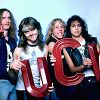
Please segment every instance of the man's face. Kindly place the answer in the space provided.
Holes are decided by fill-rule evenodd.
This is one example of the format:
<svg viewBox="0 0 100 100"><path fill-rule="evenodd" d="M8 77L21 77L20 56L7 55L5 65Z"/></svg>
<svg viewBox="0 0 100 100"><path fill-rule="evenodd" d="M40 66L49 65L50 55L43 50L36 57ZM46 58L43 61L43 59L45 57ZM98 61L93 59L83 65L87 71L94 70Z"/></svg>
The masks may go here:
<svg viewBox="0 0 100 100"><path fill-rule="evenodd" d="M8 30L10 28L11 24L11 20L10 13L8 11L4 11L3 13L2 20L1 22L4 28L4 30Z"/></svg>
<svg viewBox="0 0 100 100"><path fill-rule="evenodd" d="M38 34L38 30L36 29L30 29L32 30L28 30L24 33L26 38L27 38L27 42L31 45L33 45L37 40Z"/></svg>
<svg viewBox="0 0 100 100"><path fill-rule="evenodd" d="M82 27L78 21L76 20L75 22L74 20L71 24L70 28L72 36L73 37L80 37L82 34L81 35L82 31Z"/></svg>
<svg viewBox="0 0 100 100"><path fill-rule="evenodd" d="M59 38L57 39L63 38L64 34L64 28L63 24L59 21L58 21L56 22L55 22L52 34L55 38Z"/></svg>

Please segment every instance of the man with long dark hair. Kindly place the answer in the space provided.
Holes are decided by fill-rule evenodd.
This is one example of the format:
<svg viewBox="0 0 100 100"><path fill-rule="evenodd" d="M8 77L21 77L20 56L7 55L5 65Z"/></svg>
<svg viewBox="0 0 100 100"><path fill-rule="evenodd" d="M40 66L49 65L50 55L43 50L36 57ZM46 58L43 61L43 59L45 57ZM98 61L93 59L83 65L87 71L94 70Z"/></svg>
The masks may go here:
<svg viewBox="0 0 100 100"><path fill-rule="evenodd" d="M2 33L0 33L0 100L14 100L12 99L16 100L16 93L14 91L14 86L11 82L9 78L8 72L7 72L9 68L9 66L12 61L12 54L17 44L16 43L16 26L15 21L12 14L9 10L4 8L5 9L0 9L0 22L3 26L3 30L4 29Z"/></svg>
<svg viewBox="0 0 100 100"><path fill-rule="evenodd" d="M100 49L100 46L98 42L96 37L92 37L88 32L87 24L86 23L81 17L77 15L73 15L72 17L68 19L67 24L66 31L67 29L66 38L72 38L77 41L82 45L76 49L80 50L79 51L82 57L82 59L79 59L81 63L81 69L77 70L72 69L74 70L71 71L76 72L83 72L85 76L84 80L77 86L78 91L77 89L78 95L78 96L77 100L99 100L100 98L100 88L98 84L99 84L96 79L95 76L92 66L92 62L90 58L89 52L87 46L89 44L94 43L96 45L98 53L99 53ZM74 64L70 65L73 66L73 65Z"/></svg>

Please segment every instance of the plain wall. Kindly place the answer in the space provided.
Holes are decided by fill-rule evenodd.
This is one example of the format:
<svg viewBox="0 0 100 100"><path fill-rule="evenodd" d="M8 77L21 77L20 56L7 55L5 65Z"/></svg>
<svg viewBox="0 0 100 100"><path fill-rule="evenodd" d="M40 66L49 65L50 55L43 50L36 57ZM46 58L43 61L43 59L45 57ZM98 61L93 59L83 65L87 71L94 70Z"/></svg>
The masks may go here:
<svg viewBox="0 0 100 100"><path fill-rule="evenodd" d="M35 18L41 23L42 29L44 36L45 36L48 25L53 18L61 18L66 22L68 18L75 14L76 14L82 17L87 22L88 28L89 33L93 35L94 36L96 36L100 44L100 30L99 26L100 20L100 15L99 11L100 7L100 0L0 0L0 8L7 8L13 12L11 13L13 13L17 23L17 27L18 26L20 22L24 17L31 16Z"/></svg>

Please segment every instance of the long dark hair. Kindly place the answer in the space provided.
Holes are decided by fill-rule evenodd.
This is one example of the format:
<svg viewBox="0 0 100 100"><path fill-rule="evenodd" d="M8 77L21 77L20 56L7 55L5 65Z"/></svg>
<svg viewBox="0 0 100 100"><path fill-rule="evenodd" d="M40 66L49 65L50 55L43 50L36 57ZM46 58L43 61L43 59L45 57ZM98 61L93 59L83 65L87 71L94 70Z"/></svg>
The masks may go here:
<svg viewBox="0 0 100 100"><path fill-rule="evenodd" d="M1 23L3 15L3 12L6 11L10 13L11 25L10 29L8 31L8 37L10 37L16 39L17 39L16 35L17 29L16 22L13 16L13 15L10 10L6 9L7 8L3 8L1 9L0 10L0 23Z"/></svg>
<svg viewBox="0 0 100 100"><path fill-rule="evenodd" d="M35 18L31 17L27 17L25 18L21 21L21 22L19 26L19 29L18 34L20 38L19 37L19 42L18 47L23 47L24 49L25 50L26 50L27 44L27 40L24 34L23 27L26 26L27 28L32 27L30 28L35 29L35 27L38 31L37 44L39 46L40 50L43 50L44 46L43 38L42 29L40 24Z"/></svg>
<svg viewBox="0 0 100 100"><path fill-rule="evenodd" d="M70 29L71 23L74 21L78 21L82 27L82 33L81 33L83 38L87 41L90 42L90 40L96 39L96 37L92 37L88 32L88 28L86 23L84 19L83 20L80 16L76 15L74 15L70 17L67 22L66 31L66 37L71 38L72 37Z"/></svg>

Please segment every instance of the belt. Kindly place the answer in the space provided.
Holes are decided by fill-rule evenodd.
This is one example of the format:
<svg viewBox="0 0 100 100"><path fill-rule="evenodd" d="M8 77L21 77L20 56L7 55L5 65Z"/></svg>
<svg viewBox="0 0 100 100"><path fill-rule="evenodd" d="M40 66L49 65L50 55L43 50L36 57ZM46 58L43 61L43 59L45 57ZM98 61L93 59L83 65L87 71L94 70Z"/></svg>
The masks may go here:
<svg viewBox="0 0 100 100"><path fill-rule="evenodd" d="M95 76L88 76L90 77L85 77L82 83L96 83L97 82Z"/></svg>

